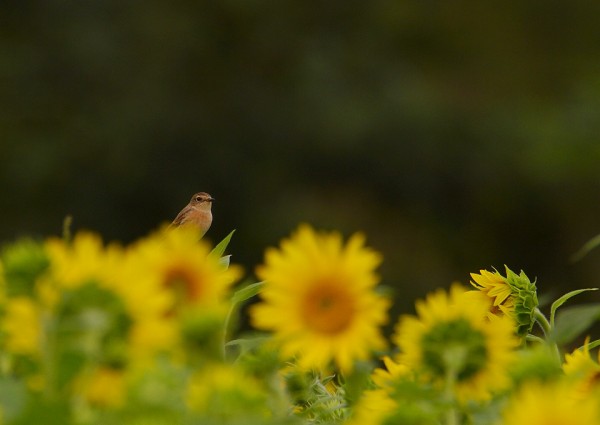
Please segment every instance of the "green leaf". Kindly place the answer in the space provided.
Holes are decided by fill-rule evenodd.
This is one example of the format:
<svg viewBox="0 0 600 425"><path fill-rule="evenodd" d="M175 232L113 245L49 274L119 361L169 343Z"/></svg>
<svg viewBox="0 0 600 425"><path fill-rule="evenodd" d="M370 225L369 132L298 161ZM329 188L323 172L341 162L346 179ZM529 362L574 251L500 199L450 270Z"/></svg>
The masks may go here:
<svg viewBox="0 0 600 425"><path fill-rule="evenodd" d="M592 350L599 346L600 346L600 339L593 341L586 344L588 349L589 350L591 351ZM584 347L579 347L582 348Z"/></svg>
<svg viewBox="0 0 600 425"><path fill-rule="evenodd" d="M238 304L243 302L258 294L264 283L265 282L259 282L250 284L236 291L233 295L231 299L231 304L226 320L224 330L223 342L226 341L227 337L234 312L237 310ZM229 346L229 343L224 345L225 348Z"/></svg>
<svg viewBox="0 0 600 425"><path fill-rule="evenodd" d="M586 348L589 352L590 351L600 346L600 339L598 339L593 341L585 343L585 344L577 348L578 351L582 351Z"/></svg>
<svg viewBox="0 0 600 425"><path fill-rule="evenodd" d="M214 247L210 254L210 255L218 257L222 257L235 231L235 229L234 229L218 244Z"/></svg>
<svg viewBox="0 0 600 425"><path fill-rule="evenodd" d="M600 245L600 234L591 239L583 245L583 247L579 249L576 253L571 256L571 262L576 262L580 260L585 256L592 250Z"/></svg>
<svg viewBox="0 0 600 425"><path fill-rule="evenodd" d="M594 322L600 318L600 303L589 304L562 309L556 318L556 324L551 335L551 339L558 344L568 344L588 329Z"/></svg>
<svg viewBox="0 0 600 425"><path fill-rule="evenodd" d="M235 339L230 341L225 344L226 347L239 347L241 354L247 353L248 352L259 347L263 344L270 339L269 337L261 336L260 337L248 338Z"/></svg>
<svg viewBox="0 0 600 425"><path fill-rule="evenodd" d="M372 371L372 365L368 362L354 362L354 368L351 373L345 375L343 382L346 393L346 396L350 403L355 403L367 388L369 383L369 377Z"/></svg>
<svg viewBox="0 0 600 425"><path fill-rule="evenodd" d="M229 267L230 263L231 255L227 255L222 257L219 259L219 264L225 268L226 269Z"/></svg>
<svg viewBox="0 0 600 425"><path fill-rule="evenodd" d="M551 307L550 322L552 327L554 327L554 321L556 312L558 308L571 298L583 292L590 291L594 291L599 289L597 288L586 288L572 291L565 294L559 298L555 301L553 303Z"/></svg>
<svg viewBox="0 0 600 425"><path fill-rule="evenodd" d="M235 304L245 301L251 298L259 293L261 289L265 282L258 282L246 286L243 288L235 292L232 297L231 302Z"/></svg>

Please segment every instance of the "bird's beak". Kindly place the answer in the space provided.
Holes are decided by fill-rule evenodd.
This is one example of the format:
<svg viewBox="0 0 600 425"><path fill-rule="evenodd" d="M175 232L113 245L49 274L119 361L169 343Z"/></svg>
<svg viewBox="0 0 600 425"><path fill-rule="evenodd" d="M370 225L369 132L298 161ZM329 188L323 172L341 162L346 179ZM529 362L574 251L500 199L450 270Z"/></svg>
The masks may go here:
<svg viewBox="0 0 600 425"><path fill-rule="evenodd" d="M210 202L216 201L215 200L215 198L211 197L207 200Z"/></svg>

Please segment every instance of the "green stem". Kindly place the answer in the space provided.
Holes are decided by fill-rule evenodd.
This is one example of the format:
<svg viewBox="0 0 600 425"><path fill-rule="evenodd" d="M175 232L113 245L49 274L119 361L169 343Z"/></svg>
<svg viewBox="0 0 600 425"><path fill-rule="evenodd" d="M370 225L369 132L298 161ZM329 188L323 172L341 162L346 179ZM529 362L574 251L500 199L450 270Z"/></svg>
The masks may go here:
<svg viewBox="0 0 600 425"><path fill-rule="evenodd" d="M72 225L73 218L71 215L67 215L64 219L62 232L63 240L66 244L70 244L72 239L71 227Z"/></svg>
<svg viewBox="0 0 600 425"><path fill-rule="evenodd" d="M55 398L57 390L56 385L56 370L57 360L56 356L57 344L56 325L55 318L49 315L42 320L45 328L42 332L43 338L41 342L41 358L44 381L44 387L43 394L46 401L53 401Z"/></svg>
<svg viewBox="0 0 600 425"><path fill-rule="evenodd" d="M531 342L535 342L543 344L547 343L546 342L544 339L534 335L529 334L529 335L526 336L526 341Z"/></svg>
<svg viewBox="0 0 600 425"><path fill-rule="evenodd" d="M544 314L536 307L534 311L534 318L542 330L543 331L546 343L550 346L558 363L561 364L561 355L558 346L555 342L551 342L551 338L549 338L552 334L552 326Z"/></svg>
<svg viewBox="0 0 600 425"><path fill-rule="evenodd" d="M237 305L237 303L232 303L227 314L224 324L223 334L222 339L221 348L222 352L221 352L223 360L224 361L226 361L226 347L230 324L233 313Z"/></svg>
<svg viewBox="0 0 600 425"><path fill-rule="evenodd" d="M550 333L552 328L550 323L544 314L536 307L534 311L534 318L536 322L537 322L544 333L544 336L548 337Z"/></svg>
<svg viewBox="0 0 600 425"><path fill-rule="evenodd" d="M444 399L448 405L446 413L446 425L458 425L458 421L456 409L454 405L454 394L456 379L456 375L454 367L448 367L447 370L445 380Z"/></svg>

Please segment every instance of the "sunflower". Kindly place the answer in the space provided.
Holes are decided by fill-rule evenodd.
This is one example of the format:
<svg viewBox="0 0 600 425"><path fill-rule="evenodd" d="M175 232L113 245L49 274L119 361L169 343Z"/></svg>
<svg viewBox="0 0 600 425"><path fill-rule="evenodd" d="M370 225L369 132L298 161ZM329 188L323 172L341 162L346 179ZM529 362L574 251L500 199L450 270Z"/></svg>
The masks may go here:
<svg viewBox="0 0 600 425"><path fill-rule="evenodd" d="M371 424L376 425L394 424L398 423L410 425L414 424L422 425L439 423L435 419L435 411L429 403L432 394L418 382L414 379L415 377L411 370L405 365L397 363L389 357L382 358L385 368L377 368L370 377L377 387L364 391L360 398L352 410L351 418L347 425Z"/></svg>
<svg viewBox="0 0 600 425"><path fill-rule="evenodd" d="M597 399L593 397L580 398L575 396L573 388L567 383L563 381L558 381L544 384L534 381L523 386L511 399L504 409L502 425L546 425L550 424L571 425L600 425L600 413L598 406Z"/></svg>
<svg viewBox="0 0 600 425"><path fill-rule="evenodd" d="M590 354L589 345L589 339L587 339L583 347L577 349L571 353L565 355L565 361L563 365L563 370L568 378L574 381L579 394L583 397L589 396L592 391L598 391L600 379L600 365L598 361L594 360Z"/></svg>
<svg viewBox="0 0 600 425"><path fill-rule="evenodd" d="M118 408L123 406L125 402L127 394L127 384L124 370L111 368L106 366L99 366L96 369L81 377L76 381L75 386L78 392L83 395L84 399L91 405L98 407Z"/></svg>
<svg viewBox="0 0 600 425"><path fill-rule="evenodd" d="M382 360L386 369L380 368L375 369L372 375L372 379L375 384L379 387L383 388L392 386L395 380L401 377L407 376L410 372L409 368L406 365L397 363L393 359L388 356L384 356Z"/></svg>
<svg viewBox="0 0 600 425"><path fill-rule="evenodd" d="M107 288L114 285L113 275L119 266L123 253L122 249L118 245L112 244L105 248L100 236L94 233L83 231L77 233L70 244L61 239L51 238L46 241L44 247L50 261L50 271L49 276L52 282L60 288L71 290L79 288L89 283L95 283L102 287Z"/></svg>
<svg viewBox="0 0 600 425"><path fill-rule="evenodd" d="M31 355L35 356L40 354L41 328L41 319L39 306L30 298L24 297L9 298L4 307L5 310L1 325L5 340L4 343L6 351L16 354L25 355Z"/></svg>
<svg viewBox="0 0 600 425"><path fill-rule="evenodd" d="M386 418L398 408L398 403L390 394L387 390L379 388L365 391L353 409L350 420L345 425L379 425L383 424Z"/></svg>
<svg viewBox="0 0 600 425"><path fill-rule="evenodd" d="M510 285L506 281L498 272L490 272L486 270L480 270L480 274L471 273L471 285L479 291L472 291L478 293L490 299L491 303L490 314L498 315L505 314L511 314L514 309L514 302Z"/></svg>
<svg viewBox="0 0 600 425"><path fill-rule="evenodd" d="M398 407L398 403L394 398L394 382L408 373L406 366L397 363L388 356L382 358L385 368L378 368L372 373L371 378L376 388L364 391L356 406L353 409L351 419L347 425L372 424L381 424L386 417L394 411Z"/></svg>
<svg viewBox="0 0 600 425"><path fill-rule="evenodd" d="M535 309L538 305L537 292L535 282L531 282L523 271L518 275L505 266L506 272L506 277L502 276L498 271L490 272L486 270L480 270L480 274L472 273L471 285L477 290L468 292L470 297L486 300L489 306L488 317L495 316L510 315L516 322L518 335L525 336L530 332L534 322Z"/></svg>
<svg viewBox="0 0 600 425"><path fill-rule="evenodd" d="M160 288L166 291L171 298L170 307L166 314L174 314L183 308L194 307L212 307L222 304L226 299L232 286L241 277L241 269L237 266L224 267L216 256L210 255L210 246L200 238L199 230L192 226L182 226L172 229L164 228L147 238L140 241L137 245L133 247L135 260L139 271L142 279L147 278L154 280L152 284L148 283L148 287Z"/></svg>
<svg viewBox="0 0 600 425"><path fill-rule="evenodd" d="M507 368L513 358L517 342L514 336L514 322L507 316L495 317L490 320L485 320L488 305L484 303L477 303L465 295L465 289L459 285L453 285L449 293L439 290L429 295L425 301L418 300L415 307L419 316L403 316L398 324L394 338L401 351L400 361L413 369L417 370L434 383L448 385L449 381L455 388L455 392L461 400L489 398L491 391L502 388L509 383Z"/></svg>
<svg viewBox="0 0 600 425"><path fill-rule="evenodd" d="M125 260L120 268L115 274L116 285L115 290L123 300L127 310L132 319L132 325L129 333L131 354L141 363L157 351L176 350L180 341L182 318L192 316L196 320L199 316L212 318L216 315L224 319L227 298L231 287L241 275L241 269L236 266L224 267L217 257L211 255L209 245L200 239L198 230L190 226L183 226L173 229L164 228L130 246L127 251Z"/></svg>
<svg viewBox="0 0 600 425"><path fill-rule="evenodd" d="M275 340L281 345L283 355L287 357L297 356L302 367L324 369L333 361L343 371L350 371L355 360L368 358L371 350L385 348L385 342L378 327L387 322L388 300L377 294L375 288L379 279L374 269L381 263L381 255L364 246L365 240L361 234L354 234L344 246L340 233L318 233L308 225L301 225L292 237L282 241L280 249L267 249L264 264L257 269L257 275L266 282L261 295L263 301L250 310L252 322L259 329L274 331Z"/></svg>

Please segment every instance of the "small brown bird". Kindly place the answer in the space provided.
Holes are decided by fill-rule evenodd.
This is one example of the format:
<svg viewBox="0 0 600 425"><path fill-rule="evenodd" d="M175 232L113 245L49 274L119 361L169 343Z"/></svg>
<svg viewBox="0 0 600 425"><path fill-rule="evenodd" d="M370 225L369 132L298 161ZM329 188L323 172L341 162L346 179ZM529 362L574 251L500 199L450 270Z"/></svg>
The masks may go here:
<svg viewBox="0 0 600 425"><path fill-rule="evenodd" d="M212 213L211 211L212 203L215 199L205 192L199 192L193 195L189 203L181 211L172 222L171 226L180 226L186 223L191 223L197 226L201 232L202 237L210 227L212 222Z"/></svg>

